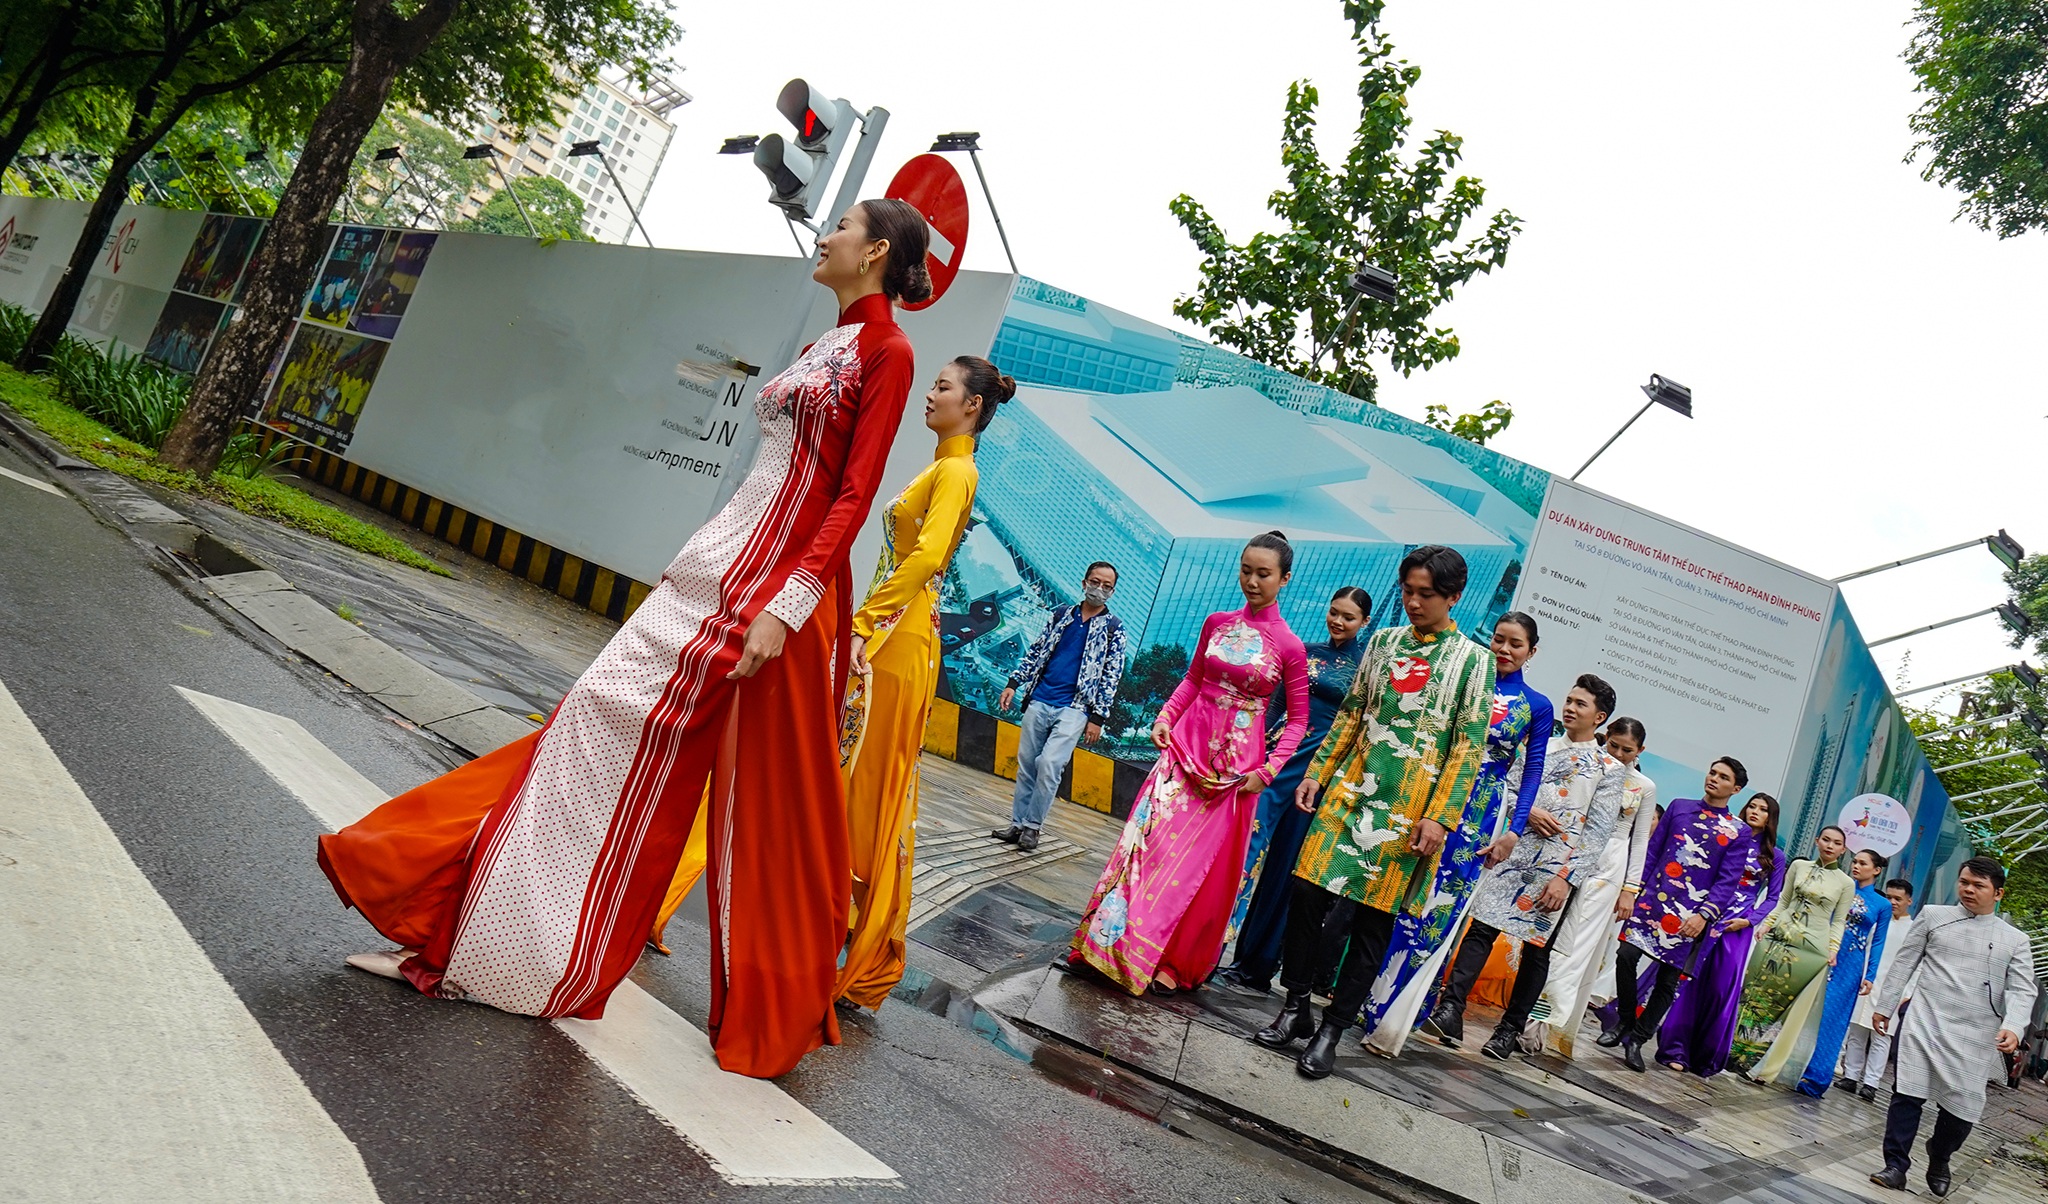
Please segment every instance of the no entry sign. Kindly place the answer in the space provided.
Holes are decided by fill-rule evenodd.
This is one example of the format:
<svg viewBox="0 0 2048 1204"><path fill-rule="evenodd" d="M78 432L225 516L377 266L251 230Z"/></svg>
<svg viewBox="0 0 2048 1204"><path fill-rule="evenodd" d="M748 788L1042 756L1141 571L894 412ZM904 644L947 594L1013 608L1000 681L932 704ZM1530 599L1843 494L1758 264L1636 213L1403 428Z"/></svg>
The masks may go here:
<svg viewBox="0 0 2048 1204"><path fill-rule="evenodd" d="M933 287L932 297L924 302L904 305L905 310L920 310L937 302L946 292L958 273L967 244L969 224L968 196L963 181L951 163L940 155L927 153L913 158L898 171L884 192L887 197L904 200L916 207L927 221L929 242L927 264Z"/></svg>

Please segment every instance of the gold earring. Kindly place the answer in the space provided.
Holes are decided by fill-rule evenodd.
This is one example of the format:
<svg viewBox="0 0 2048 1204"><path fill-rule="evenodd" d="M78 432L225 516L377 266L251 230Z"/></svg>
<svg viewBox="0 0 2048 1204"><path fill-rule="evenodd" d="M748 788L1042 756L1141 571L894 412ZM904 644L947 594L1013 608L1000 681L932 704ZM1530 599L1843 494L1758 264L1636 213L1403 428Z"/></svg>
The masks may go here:
<svg viewBox="0 0 2048 1204"><path fill-rule="evenodd" d="M865 275L869 269L869 262L866 258L859 262L858 274Z"/></svg>

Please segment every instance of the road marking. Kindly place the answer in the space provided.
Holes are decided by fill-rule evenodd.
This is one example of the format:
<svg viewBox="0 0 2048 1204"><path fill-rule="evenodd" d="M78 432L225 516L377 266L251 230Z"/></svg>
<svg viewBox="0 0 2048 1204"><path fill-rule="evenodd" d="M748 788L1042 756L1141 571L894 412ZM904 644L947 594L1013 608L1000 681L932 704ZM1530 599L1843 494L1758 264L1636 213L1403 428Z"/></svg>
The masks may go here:
<svg viewBox="0 0 2048 1204"><path fill-rule="evenodd" d="M10 693L0 685L0 930L0 1016L7 1017L7 1070L0 1084L0 1180L25 1199L368 1202L379 1199L357 1150L309 1091L132 859Z"/></svg>
<svg viewBox="0 0 2048 1204"><path fill-rule="evenodd" d="M48 482L31 477L0 466L0 476L60 497L65 496L63 491Z"/></svg>
<svg viewBox="0 0 2048 1204"><path fill-rule="evenodd" d="M742 1186L838 1185L899 1179L896 1172L831 1127L772 1082L727 1073L718 1066L705 1034L628 979L611 994L604 1021L557 1020L553 1023L702 1156L725 1181ZM387 799L385 794L292 719L178 686L177 691L330 829L354 822Z"/></svg>

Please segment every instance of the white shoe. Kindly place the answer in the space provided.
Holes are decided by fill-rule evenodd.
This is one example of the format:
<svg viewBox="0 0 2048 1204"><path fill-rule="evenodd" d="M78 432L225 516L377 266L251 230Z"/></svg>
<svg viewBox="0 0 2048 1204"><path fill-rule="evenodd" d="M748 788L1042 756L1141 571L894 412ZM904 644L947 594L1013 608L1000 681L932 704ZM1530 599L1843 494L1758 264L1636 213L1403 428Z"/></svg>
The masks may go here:
<svg viewBox="0 0 2048 1204"><path fill-rule="evenodd" d="M413 954L409 950L391 950L372 953L361 953L348 956L345 960L348 966L385 978L401 981L405 981L400 966Z"/></svg>

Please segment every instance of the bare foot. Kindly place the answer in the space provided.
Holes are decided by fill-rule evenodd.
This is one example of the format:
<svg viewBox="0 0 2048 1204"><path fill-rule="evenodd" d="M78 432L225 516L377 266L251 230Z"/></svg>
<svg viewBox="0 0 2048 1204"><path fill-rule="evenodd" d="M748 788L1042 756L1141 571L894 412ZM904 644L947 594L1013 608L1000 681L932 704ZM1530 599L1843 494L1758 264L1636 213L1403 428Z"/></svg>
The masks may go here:
<svg viewBox="0 0 2048 1204"><path fill-rule="evenodd" d="M378 976L400 981L405 981L400 968L404 961L419 952L410 948L352 955L345 959L347 965Z"/></svg>

